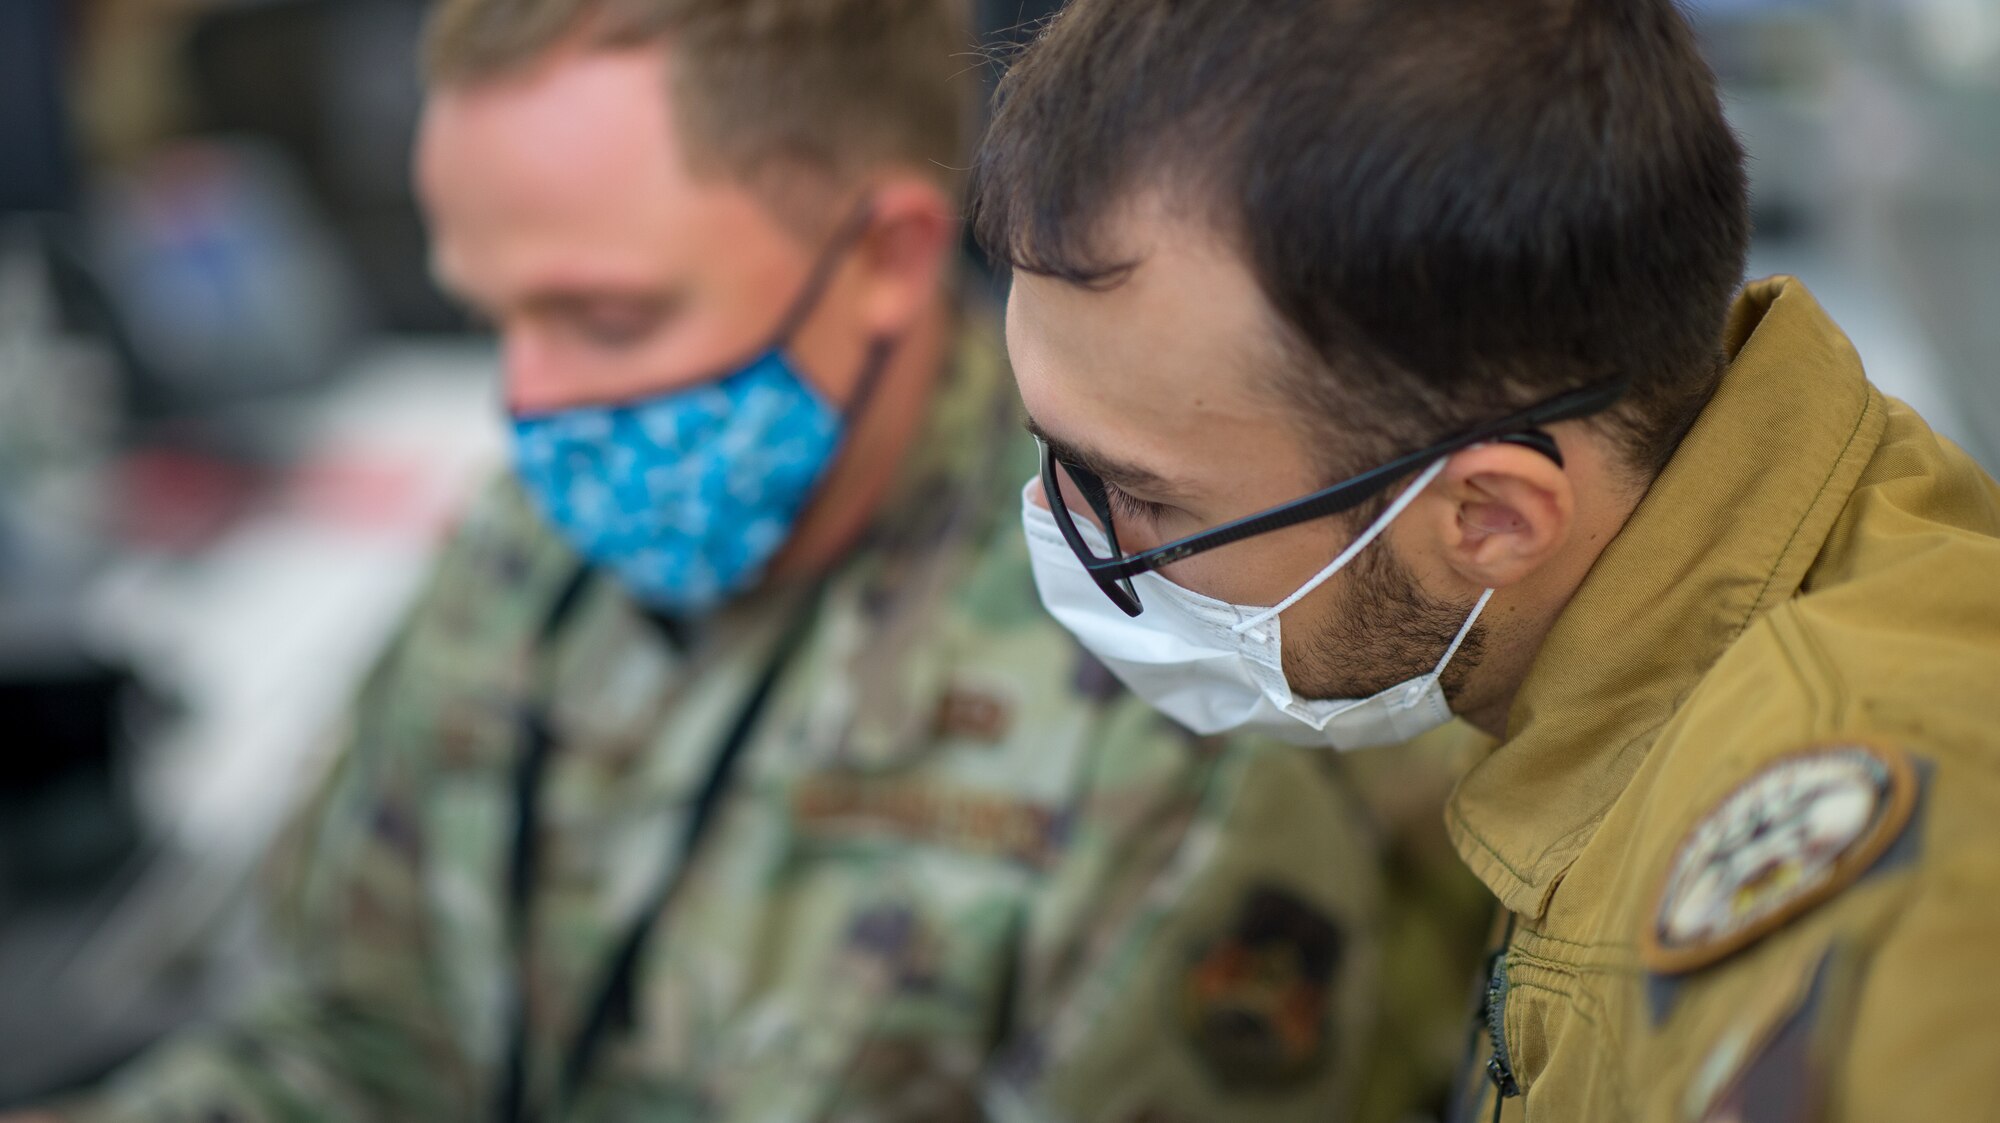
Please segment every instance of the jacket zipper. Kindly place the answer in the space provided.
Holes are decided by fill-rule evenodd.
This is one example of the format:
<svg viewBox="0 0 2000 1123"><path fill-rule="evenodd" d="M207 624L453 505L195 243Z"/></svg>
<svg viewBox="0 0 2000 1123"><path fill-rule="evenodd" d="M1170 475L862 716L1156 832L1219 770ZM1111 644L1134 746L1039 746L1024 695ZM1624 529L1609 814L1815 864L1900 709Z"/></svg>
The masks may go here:
<svg viewBox="0 0 2000 1123"><path fill-rule="evenodd" d="M1496 1089L1495 1118L1499 1116L1500 1101L1521 1095L1521 1090L1508 1053L1505 1030L1505 1005L1508 987L1507 970L1510 941L1494 954L1485 995L1485 1022L1492 1050L1486 1066L1488 1077Z"/></svg>

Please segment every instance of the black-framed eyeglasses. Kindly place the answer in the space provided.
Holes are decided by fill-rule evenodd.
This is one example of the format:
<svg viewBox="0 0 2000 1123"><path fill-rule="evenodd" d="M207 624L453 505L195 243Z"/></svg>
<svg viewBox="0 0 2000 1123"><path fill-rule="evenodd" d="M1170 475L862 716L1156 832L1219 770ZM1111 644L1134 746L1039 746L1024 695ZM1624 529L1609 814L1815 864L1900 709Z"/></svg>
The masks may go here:
<svg viewBox="0 0 2000 1123"><path fill-rule="evenodd" d="M1628 382L1618 380L1567 392L1537 405L1396 458L1380 466L1293 501L1130 556L1121 551L1105 481L1086 468L1057 460L1048 443L1042 442L1041 480L1056 524L1080 562L1106 596L1130 617L1144 612L1131 579L1213 549L1307 521L1348 511L1386 490L1392 484L1443 457L1481 443L1511 443L1538 450L1560 466L1564 463L1555 441L1540 427L1596 414L1614 405L1628 389ZM1064 497L1058 470L1075 486L1103 530L1110 556L1099 556L1086 541Z"/></svg>

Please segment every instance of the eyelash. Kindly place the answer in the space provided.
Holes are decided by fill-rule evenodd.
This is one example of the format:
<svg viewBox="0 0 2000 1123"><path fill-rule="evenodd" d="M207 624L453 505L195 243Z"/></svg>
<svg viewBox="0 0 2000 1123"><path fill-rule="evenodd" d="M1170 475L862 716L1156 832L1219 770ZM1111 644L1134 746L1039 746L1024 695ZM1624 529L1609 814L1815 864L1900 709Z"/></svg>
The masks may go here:
<svg viewBox="0 0 2000 1123"><path fill-rule="evenodd" d="M1105 496L1115 515L1139 521L1156 521L1169 510L1166 505L1140 499L1129 495L1114 485L1106 483L1104 487Z"/></svg>

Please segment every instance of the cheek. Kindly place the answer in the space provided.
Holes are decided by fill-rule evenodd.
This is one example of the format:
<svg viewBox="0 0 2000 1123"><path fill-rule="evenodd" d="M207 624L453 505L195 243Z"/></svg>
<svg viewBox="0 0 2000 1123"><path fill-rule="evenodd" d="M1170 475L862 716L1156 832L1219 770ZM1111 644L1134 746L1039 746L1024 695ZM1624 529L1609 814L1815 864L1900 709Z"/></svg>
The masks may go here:
<svg viewBox="0 0 2000 1123"><path fill-rule="evenodd" d="M1166 568L1163 574L1181 586L1230 603L1250 607L1274 605L1294 593L1336 557L1345 543L1324 528L1296 527L1221 547ZM1323 597L1325 587L1287 613L1287 619ZM1329 585L1340 583L1337 576Z"/></svg>
<svg viewBox="0 0 2000 1123"><path fill-rule="evenodd" d="M839 286L829 290L789 341L786 352L809 387L837 408L844 408L857 396L859 379L869 358L870 341L846 291ZM762 341L769 341L769 333L790 309L778 306L763 313Z"/></svg>
<svg viewBox="0 0 2000 1123"><path fill-rule="evenodd" d="M581 406L622 404L674 392L714 378L723 371L691 368L664 341L612 350L591 347L559 327L533 320L504 328L501 337L504 381L508 403L515 410L533 413Z"/></svg>

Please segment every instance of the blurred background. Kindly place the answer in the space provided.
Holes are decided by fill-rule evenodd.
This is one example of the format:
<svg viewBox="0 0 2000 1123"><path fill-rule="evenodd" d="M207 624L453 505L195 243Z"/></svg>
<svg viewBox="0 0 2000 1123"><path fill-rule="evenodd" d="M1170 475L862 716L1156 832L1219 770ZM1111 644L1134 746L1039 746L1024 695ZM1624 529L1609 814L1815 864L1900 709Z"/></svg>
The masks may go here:
<svg viewBox="0 0 2000 1123"><path fill-rule="evenodd" d="M165 1030L239 993L261 969L253 910L244 907L253 868L298 798L326 769L324 732L407 602L457 503L501 463L494 355L432 287L406 162L419 100L415 56L424 0L0 0L0 1105L96 1076ZM1874 379L1995 470L2000 459L2000 0L1704 0L1691 4L1754 162L1758 240L1751 271L1799 273L1852 335ZM1057 0L969 0L989 47L1019 39Z"/></svg>

